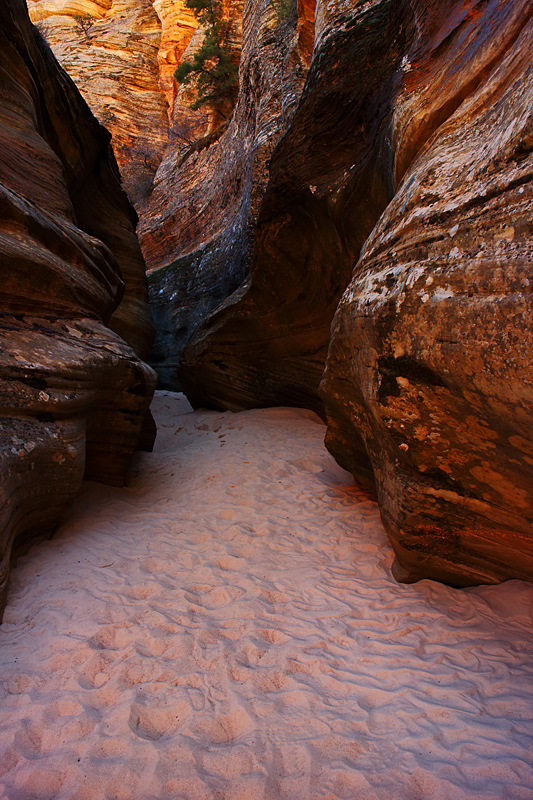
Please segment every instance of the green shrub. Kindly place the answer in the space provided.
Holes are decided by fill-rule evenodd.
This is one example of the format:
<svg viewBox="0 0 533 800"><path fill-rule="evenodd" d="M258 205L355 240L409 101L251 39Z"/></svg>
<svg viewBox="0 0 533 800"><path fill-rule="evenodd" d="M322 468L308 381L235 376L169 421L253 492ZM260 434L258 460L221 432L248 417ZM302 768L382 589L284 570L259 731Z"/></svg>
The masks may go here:
<svg viewBox="0 0 533 800"><path fill-rule="evenodd" d="M233 103L237 83L238 67L231 61L231 54L225 42L229 31L229 23L222 20L222 6L219 0L185 0L185 6L194 12L201 25L205 27L204 41L199 49L193 56L192 61L183 61L173 73L178 83L187 85L196 80L197 99L189 106L195 110L203 106L209 106L220 112L220 107L224 101L229 99Z"/></svg>
<svg viewBox="0 0 533 800"><path fill-rule="evenodd" d="M89 33L96 20L91 14L81 15L78 14L73 16L75 23L75 30L78 35L84 35L88 39L92 38Z"/></svg>

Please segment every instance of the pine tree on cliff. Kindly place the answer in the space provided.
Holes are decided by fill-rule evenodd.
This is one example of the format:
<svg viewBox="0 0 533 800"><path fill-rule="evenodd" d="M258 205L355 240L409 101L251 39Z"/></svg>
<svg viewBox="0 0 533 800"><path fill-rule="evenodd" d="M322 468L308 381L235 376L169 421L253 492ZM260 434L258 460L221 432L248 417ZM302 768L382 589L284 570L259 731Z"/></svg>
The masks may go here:
<svg viewBox="0 0 533 800"><path fill-rule="evenodd" d="M221 113L221 106L228 100L234 101L238 69L231 59L231 54L225 42L230 24L222 19L222 4L217 0L185 0L185 6L193 11L200 23L205 29L204 41L198 51L194 53L192 61L183 61L173 74L180 84L189 84L196 79L197 99L189 106L195 110L203 106L210 106Z"/></svg>

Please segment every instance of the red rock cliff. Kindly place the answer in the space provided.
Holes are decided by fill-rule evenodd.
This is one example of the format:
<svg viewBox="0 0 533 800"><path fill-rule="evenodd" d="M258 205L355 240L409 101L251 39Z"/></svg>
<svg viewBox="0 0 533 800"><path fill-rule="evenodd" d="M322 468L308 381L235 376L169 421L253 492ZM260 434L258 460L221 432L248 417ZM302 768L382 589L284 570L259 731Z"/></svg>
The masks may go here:
<svg viewBox="0 0 533 800"><path fill-rule="evenodd" d="M301 403L328 412L328 448L362 483L377 491L383 518L397 557L393 572L403 581L429 577L460 585L517 577L533 580L532 478L531 299L532 108L532 3L526 0L510 3L449 0L439 6L419 0L397 3L376 0L367 4L318 4L314 51L305 87L270 158L260 202L247 243L250 262L243 262L244 279L234 293L208 315L186 347L180 373L185 389L195 403L235 409L257 405ZM191 282L216 267L217 257L198 250L189 257ZM173 302L162 281L159 302ZM327 365L319 399L318 387L329 346ZM213 224L207 207L206 224Z"/></svg>
<svg viewBox="0 0 533 800"><path fill-rule="evenodd" d="M327 447L363 484L377 493L385 524L397 556L394 573L404 581L428 576L460 585L516 577L533 579L531 486L533 459L530 372L531 157L532 43L532 0L449 0L435 5L423 0L386 0L285 3L257 0L243 8L237 3L225 7L233 23L235 55L240 52L239 96L228 127L184 152L177 138L166 149L138 230L153 270L149 280L159 335L152 356L166 385L177 388L181 382L194 403L234 409L277 404L307 405L328 417ZM166 93L177 92L171 116L174 134L187 122L188 95L167 84ZM186 46L198 47L198 30Z"/></svg>

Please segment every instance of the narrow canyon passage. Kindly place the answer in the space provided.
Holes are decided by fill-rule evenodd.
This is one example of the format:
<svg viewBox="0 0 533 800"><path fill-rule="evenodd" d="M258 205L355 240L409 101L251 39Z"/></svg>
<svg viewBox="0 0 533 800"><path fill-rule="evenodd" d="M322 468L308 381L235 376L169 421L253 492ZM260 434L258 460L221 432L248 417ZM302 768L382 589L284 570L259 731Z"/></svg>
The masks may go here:
<svg viewBox="0 0 533 800"><path fill-rule="evenodd" d="M313 412L290 409L262 409L238 413L192 412L181 396L157 392L153 406L159 432L154 454L137 454L128 488L118 489L88 483L53 540L34 547L14 568L0 639L2 713L0 732L0 796L12 800L179 800L377 800L531 798L533 758L529 747L533 706L531 618L533 585L520 581L460 591L428 580L412 585L397 584L390 575L391 552L375 504L359 492L322 446L325 429Z"/></svg>

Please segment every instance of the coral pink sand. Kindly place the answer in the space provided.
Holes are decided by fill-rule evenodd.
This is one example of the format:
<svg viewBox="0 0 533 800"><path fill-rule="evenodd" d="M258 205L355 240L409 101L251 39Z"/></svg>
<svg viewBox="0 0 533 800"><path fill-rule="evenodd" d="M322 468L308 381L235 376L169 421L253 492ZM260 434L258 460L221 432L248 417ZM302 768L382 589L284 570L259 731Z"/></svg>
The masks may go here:
<svg viewBox="0 0 533 800"><path fill-rule="evenodd" d="M391 553L375 505L359 492L323 448L324 427L311 412L284 408L233 413L193 412L181 396L160 392L153 401L160 433L154 454L137 454L128 488L116 489L88 483L55 538L30 550L13 572L10 595L0 635L1 687L0 796L12 800L132 800L418 800L533 797L533 754L531 748L533 704L532 585L516 581L498 586L456 590L427 580L410 586L396 584L390 574Z"/></svg>

